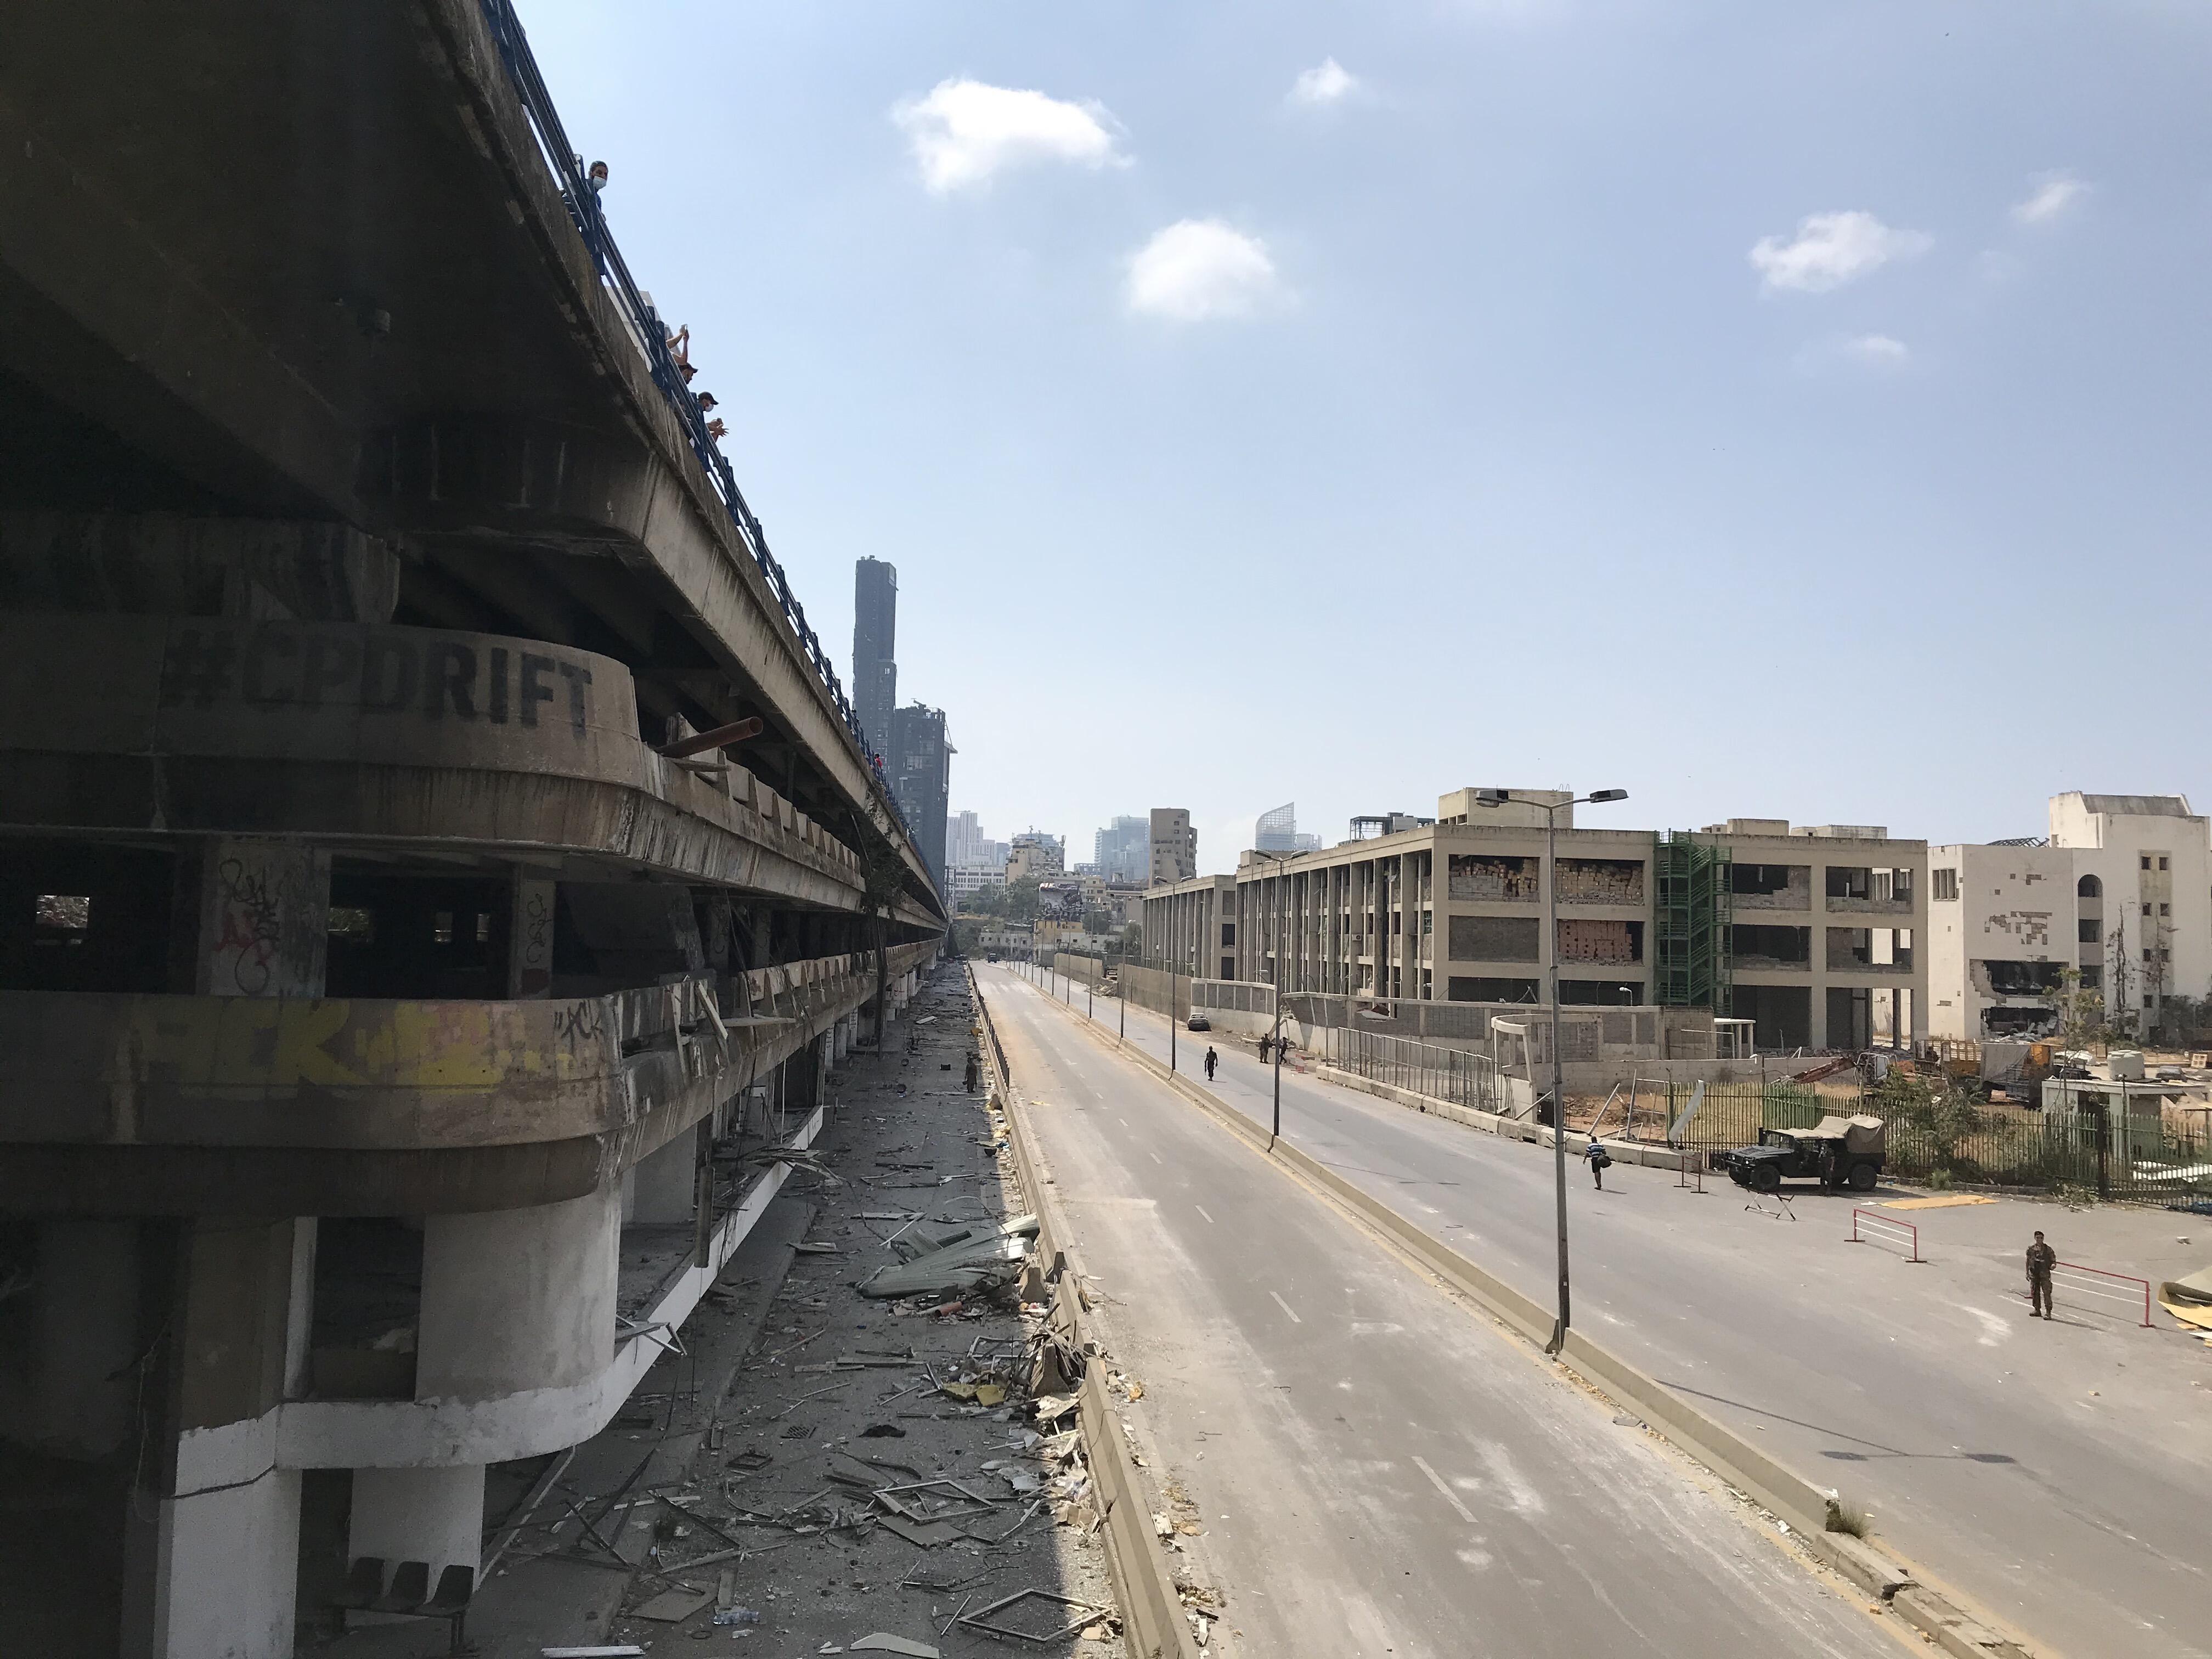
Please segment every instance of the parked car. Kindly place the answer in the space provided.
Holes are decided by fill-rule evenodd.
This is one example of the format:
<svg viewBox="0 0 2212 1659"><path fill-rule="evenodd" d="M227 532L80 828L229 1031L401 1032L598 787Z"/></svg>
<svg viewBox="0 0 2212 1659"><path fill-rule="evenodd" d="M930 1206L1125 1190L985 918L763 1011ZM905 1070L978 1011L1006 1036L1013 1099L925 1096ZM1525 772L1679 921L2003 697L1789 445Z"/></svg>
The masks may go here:
<svg viewBox="0 0 2212 1659"><path fill-rule="evenodd" d="M1210 1020L1203 1012L1194 1011L1190 1015L1187 1022L1187 1029L1194 1031L1210 1031L1211 1028Z"/></svg>
<svg viewBox="0 0 2212 1659"><path fill-rule="evenodd" d="M1818 1181L1824 1190L1843 1186L1861 1193L1875 1188L1887 1152L1884 1120L1860 1114L1849 1117L1826 1116L1808 1130L1761 1129L1758 1145L1711 1152L1708 1167L1729 1175L1737 1184L1759 1193L1774 1193L1785 1179Z"/></svg>

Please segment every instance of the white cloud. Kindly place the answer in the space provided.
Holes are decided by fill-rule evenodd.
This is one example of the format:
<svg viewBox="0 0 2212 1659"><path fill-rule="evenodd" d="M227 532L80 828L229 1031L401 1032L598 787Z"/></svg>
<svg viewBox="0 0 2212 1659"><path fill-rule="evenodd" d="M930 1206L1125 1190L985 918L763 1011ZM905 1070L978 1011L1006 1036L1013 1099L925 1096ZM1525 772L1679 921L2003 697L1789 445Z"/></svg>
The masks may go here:
<svg viewBox="0 0 2212 1659"><path fill-rule="evenodd" d="M1870 333L1854 337L1846 343L1844 349L1848 355L1863 363L1881 367L1901 367L1910 361L1911 352L1903 342L1885 334Z"/></svg>
<svg viewBox="0 0 2212 1659"><path fill-rule="evenodd" d="M1126 299L1130 311L1182 322L1247 316L1282 294L1277 270L1263 241L1216 219L1181 221L1158 232L1130 261Z"/></svg>
<svg viewBox="0 0 2212 1659"><path fill-rule="evenodd" d="M2044 226L2063 218L2089 191L2090 185L2066 173L2040 174L2033 194L2011 209L2011 216L2015 222L2024 226Z"/></svg>
<svg viewBox="0 0 2212 1659"><path fill-rule="evenodd" d="M1852 336L1832 336L1805 343L1792 357L1793 366L1801 372L1813 376L1830 376L1844 371L1872 375L1899 373L1909 368L1914 361L1910 347L1896 337L1879 332Z"/></svg>
<svg viewBox="0 0 2212 1659"><path fill-rule="evenodd" d="M1328 107L1341 102L1364 88L1361 80L1344 69L1332 56L1316 67L1304 71L1297 78L1290 95L1291 102L1314 107Z"/></svg>
<svg viewBox="0 0 2212 1659"><path fill-rule="evenodd" d="M1127 158L1118 152L1111 115L1099 104L1057 100L1038 91L1001 88L970 79L946 79L921 98L903 100L891 110L892 119L907 133L927 190L939 195L988 182L997 172L1024 164L1058 161L1096 169L1110 165L1126 165Z"/></svg>
<svg viewBox="0 0 2212 1659"><path fill-rule="evenodd" d="M1750 261L1761 274L1765 289L1823 292L1870 273L1893 259L1915 258L1931 246L1933 239L1924 233L1892 228L1863 210L1813 214L1801 222L1795 239L1786 242L1771 236L1762 238L1749 252Z"/></svg>

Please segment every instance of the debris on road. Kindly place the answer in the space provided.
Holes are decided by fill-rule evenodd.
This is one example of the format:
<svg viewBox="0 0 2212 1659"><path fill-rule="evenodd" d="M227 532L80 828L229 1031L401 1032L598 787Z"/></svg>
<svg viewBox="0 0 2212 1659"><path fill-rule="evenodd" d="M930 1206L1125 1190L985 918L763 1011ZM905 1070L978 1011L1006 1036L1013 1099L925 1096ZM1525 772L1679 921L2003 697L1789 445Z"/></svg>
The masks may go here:
<svg viewBox="0 0 2212 1659"><path fill-rule="evenodd" d="M1019 1277L1040 1223L1034 1214L1017 1216L994 1226L963 1228L945 1237L899 1264L879 1268L859 1286L861 1295L878 1300L933 1294L951 1296L1010 1283Z"/></svg>
<svg viewBox="0 0 2212 1659"><path fill-rule="evenodd" d="M1111 1609L1042 1589L1029 1587L954 1620L957 1624L989 1634L1038 1644L1048 1644L1075 1634ZM1050 1607L1048 1626L1038 1626L1035 1614Z"/></svg>

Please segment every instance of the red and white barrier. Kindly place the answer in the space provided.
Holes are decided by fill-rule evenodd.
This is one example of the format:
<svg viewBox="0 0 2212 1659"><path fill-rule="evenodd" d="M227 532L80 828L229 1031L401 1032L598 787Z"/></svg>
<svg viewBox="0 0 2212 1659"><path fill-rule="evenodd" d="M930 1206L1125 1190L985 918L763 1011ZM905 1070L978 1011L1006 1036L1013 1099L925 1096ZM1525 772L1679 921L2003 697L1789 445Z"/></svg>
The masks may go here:
<svg viewBox="0 0 2212 1659"><path fill-rule="evenodd" d="M2142 1328L2152 1328L2152 1286L2147 1279L2061 1261L2057 1264L2053 1273L2054 1289L2063 1275L2069 1288L2076 1293L2127 1304L2130 1315L2140 1303Z"/></svg>
<svg viewBox="0 0 2212 1659"><path fill-rule="evenodd" d="M1848 1243L1881 1243L1907 1249L1907 1261L1921 1264L1924 1260L1918 1252L1917 1226L1854 1206L1852 1212L1852 1230Z"/></svg>

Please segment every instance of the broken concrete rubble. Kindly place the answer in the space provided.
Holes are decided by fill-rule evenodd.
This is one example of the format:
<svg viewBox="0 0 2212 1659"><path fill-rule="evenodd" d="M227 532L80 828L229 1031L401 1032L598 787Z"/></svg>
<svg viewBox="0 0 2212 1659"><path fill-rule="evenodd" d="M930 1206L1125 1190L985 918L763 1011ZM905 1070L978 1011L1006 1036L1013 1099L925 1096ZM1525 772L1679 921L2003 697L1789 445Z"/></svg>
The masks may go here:
<svg viewBox="0 0 2212 1659"><path fill-rule="evenodd" d="M1011 1282L1019 1277L1029 1250L1026 1241L1036 1235L1039 1224L1034 1214L1012 1218L994 1229L969 1231L981 1236L969 1236L899 1264L878 1269L859 1286L861 1295L875 1299L888 1299L927 1294L953 1295Z"/></svg>

